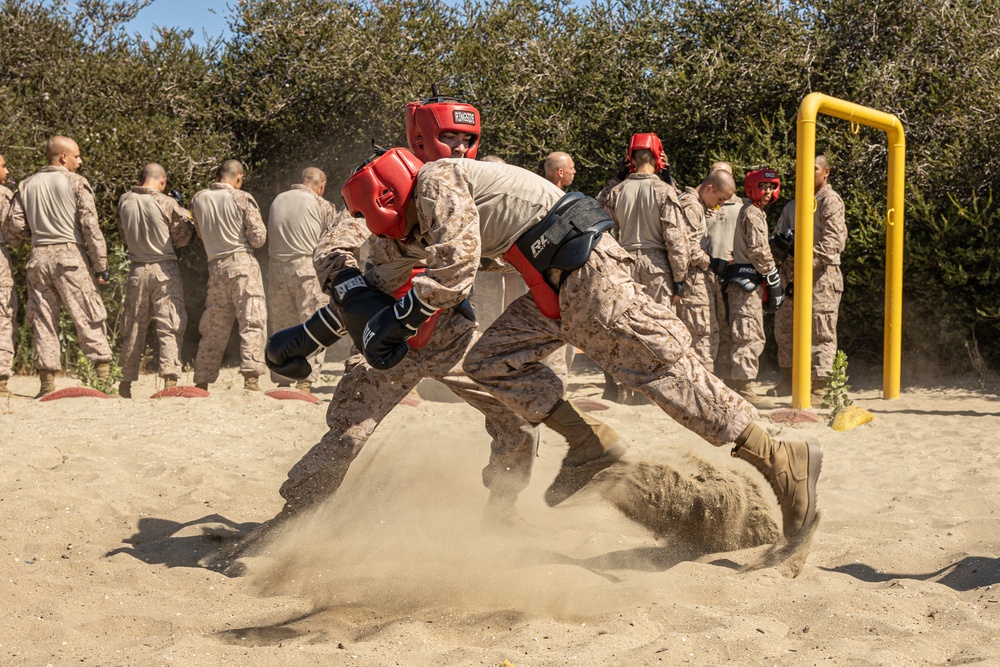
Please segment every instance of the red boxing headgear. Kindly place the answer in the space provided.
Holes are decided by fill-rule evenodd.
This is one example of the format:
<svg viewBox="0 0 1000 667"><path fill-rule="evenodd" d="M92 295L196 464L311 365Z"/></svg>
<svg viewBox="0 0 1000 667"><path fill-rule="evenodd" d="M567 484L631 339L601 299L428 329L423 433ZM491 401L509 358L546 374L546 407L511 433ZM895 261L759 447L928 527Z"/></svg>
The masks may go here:
<svg viewBox="0 0 1000 667"><path fill-rule="evenodd" d="M413 154L421 160L427 162L451 157L452 149L438 139L442 132L468 133L474 136L464 157L472 159L476 157L481 132L480 115L477 109L471 105L453 98L441 97L434 97L423 100L409 103L406 108L406 130L409 147Z"/></svg>
<svg viewBox="0 0 1000 667"><path fill-rule="evenodd" d="M777 200L780 193L780 179L777 171L765 168L753 171L747 173L745 179L745 191L747 195L754 203L759 205L761 198L760 185L763 183L772 183L776 186L769 204Z"/></svg>
<svg viewBox="0 0 1000 667"><path fill-rule="evenodd" d="M663 149L661 141L655 133L639 133L631 135L627 155L627 160L629 164L630 170L634 172L634 167L632 164L632 159L635 151L640 150L647 150L651 151L656 161L656 170L661 171L667 167L662 158L663 153Z"/></svg>
<svg viewBox="0 0 1000 667"><path fill-rule="evenodd" d="M346 206L352 217L363 216L371 232L377 236L400 239L405 235L405 210L413 191L417 173L423 163L405 148L393 148L369 159L344 183L341 193Z"/></svg>

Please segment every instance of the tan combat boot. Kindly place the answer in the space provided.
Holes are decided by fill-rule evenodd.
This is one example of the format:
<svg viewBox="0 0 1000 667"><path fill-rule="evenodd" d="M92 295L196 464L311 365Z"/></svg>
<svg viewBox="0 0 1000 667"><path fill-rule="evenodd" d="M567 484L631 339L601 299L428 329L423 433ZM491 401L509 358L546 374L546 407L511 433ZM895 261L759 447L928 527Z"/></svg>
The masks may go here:
<svg viewBox="0 0 1000 667"><path fill-rule="evenodd" d="M8 380L8 376L0 376L0 398L4 398L13 396L12 391L11 393L7 386Z"/></svg>
<svg viewBox="0 0 1000 667"><path fill-rule="evenodd" d="M787 540L793 538L802 530L810 526L816 518L816 487L822 464L822 451L819 445L800 441L776 440L757 424L751 423L737 439L732 455L750 463L766 478L777 497L783 516L783 533Z"/></svg>
<svg viewBox="0 0 1000 667"><path fill-rule="evenodd" d="M118 388L118 393L121 398L130 399L132 398L131 389L131 382L127 381L121 381Z"/></svg>
<svg viewBox="0 0 1000 667"><path fill-rule="evenodd" d="M95 372L97 380L107 380L110 376L111 369L109 362L98 362L95 366Z"/></svg>
<svg viewBox="0 0 1000 667"><path fill-rule="evenodd" d="M597 473L613 464L623 456L627 448L619 436L611 427L576 410L570 402L560 399L552 413L541 422L567 439L569 450L555 479L545 493L545 501L550 506L557 505L584 487Z"/></svg>
<svg viewBox="0 0 1000 667"><path fill-rule="evenodd" d="M762 410L768 410L777 408L775 403L767 398L756 393L749 380L732 380L732 388L743 398L756 408Z"/></svg>
<svg viewBox="0 0 1000 667"><path fill-rule="evenodd" d="M792 368L787 368L781 367L781 378L778 384L766 392L766 395L770 397L780 397L791 396L792 392L792 384L793 380L792 373Z"/></svg>
<svg viewBox="0 0 1000 667"><path fill-rule="evenodd" d="M202 383L196 383L195 386L198 389L204 390L208 390L209 383L205 382L200 382Z"/></svg>
<svg viewBox="0 0 1000 667"><path fill-rule="evenodd" d="M35 398L41 398L55 391L55 372L46 370L39 370L40 386L39 392Z"/></svg>
<svg viewBox="0 0 1000 667"><path fill-rule="evenodd" d="M300 381L296 383L295 388L305 393L311 393L311 381L307 380L303 380L305 381Z"/></svg>
<svg viewBox="0 0 1000 667"><path fill-rule="evenodd" d="M176 387L178 383L178 376L174 375L163 375L164 385L165 389Z"/></svg>
<svg viewBox="0 0 1000 667"><path fill-rule="evenodd" d="M258 376L250 375L245 375L244 388L245 390L254 391L260 391Z"/></svg>

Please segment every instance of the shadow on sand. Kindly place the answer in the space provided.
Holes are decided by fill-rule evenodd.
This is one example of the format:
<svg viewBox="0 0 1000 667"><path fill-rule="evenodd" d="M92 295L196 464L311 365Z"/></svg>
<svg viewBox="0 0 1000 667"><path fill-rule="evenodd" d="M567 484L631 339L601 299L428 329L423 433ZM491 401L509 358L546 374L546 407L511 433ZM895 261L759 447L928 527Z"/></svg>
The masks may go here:
<svg viewBox="0 0 1000 667"><path fill-rule="evenodd" d="M899 579L907 579L923 581L932 581L949 587L957 591L967 591L1000 583L1000 559L983 557L969 556L930 573L903 573L881 572L866 564L856 563L830 568L824 567L818 568L826 571L847 574L865 582L874 583L887 582Z"/></svg>
<svg viewBox="0 0 1000 667"><path fill-rule="evenodd" d="M204 557L218 549L223 542L248 533L259 524L254 522L236 523L215 513L185 523L157 518L139 518L137 532L122 541L129 546L117 548L106 553L105 558L124 553L130 555L148 564L161 564L170 567L205 567L199 563Z"/></svg>

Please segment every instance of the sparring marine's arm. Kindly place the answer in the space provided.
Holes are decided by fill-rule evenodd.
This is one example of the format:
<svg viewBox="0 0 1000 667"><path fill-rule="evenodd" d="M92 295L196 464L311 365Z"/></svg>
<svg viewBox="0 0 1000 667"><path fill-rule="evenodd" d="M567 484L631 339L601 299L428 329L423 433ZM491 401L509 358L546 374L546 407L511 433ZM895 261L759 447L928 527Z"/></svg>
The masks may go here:
<svg viewBox="0 0 1000 667"><path fill-rule="evenodd" d="M313 264L320 282L326 292L330 295L329 286L341 271L348 269L358 269L357 254L362 246L371 235L363 218L352 218L345 208L332 222L328 223L313 252Z"/></svg>
<svg viewBox="0 0 1000 667"><path fill-rule="evenodd" d="M458 305L470 295L481 257L480 221L466 173L458 163L444 161L426 165L419 174L415 194L420 238L426 242L427 272L413 279L413 291L422 303L432 308L450 308Z"/></svg>

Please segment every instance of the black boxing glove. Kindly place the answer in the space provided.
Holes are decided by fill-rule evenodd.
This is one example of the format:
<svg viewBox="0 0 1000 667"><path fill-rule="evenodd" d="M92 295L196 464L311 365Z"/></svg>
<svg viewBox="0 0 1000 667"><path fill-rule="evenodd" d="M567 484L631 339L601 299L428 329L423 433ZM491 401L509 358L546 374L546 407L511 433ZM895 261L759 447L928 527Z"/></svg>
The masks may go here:
<svg viewBox="0 0 1000 667"><path fill-rule="evenodd" d="M315 312L305 323L278 331L268 339L265 350L265 362L267 367L276 374L295 380L303 380L309 377L313 369L306 358L323 348L329 347L348 332L341 321L334 313L332 308L328 305Z"/></svg>
<svg viewBox="0 0 1000 667"><path fill-rule="evenodd" d="M175 189L171 189L169 192L169 196L175 200L177 204L183 207L184 205L184 199L182 195L179 190Z"/></svg>
<svg viewBox="0 0 1000 667"><path fill-rule="evenodd" d="M100 281L107 282L110 280L110 272L107 270L101 272L97 272L94 274L96 279Z"/></svg>
<svg viewBox="0 0 1000 667"><path fill-rule="evenodd" d="M775 313L780 307L784 298L784 294L778 270L774 269L764 277L765 283L765 288L762 300L763 310L768 313Z"/></svg>
<svg viewBox="0 0 1000 667"><path fill-rule="evenodd" d="M627 157L622 157L618 164L615 178L620 182L626 179L632 171L630 163Z"/></svg>
<svg viewBox="0 0 1000 667"><path fill-rule="evenodd" d="M360 271L356 269L346 269L337 273L335 277L328 282L327 291L340 308L340 312L345 326L355 346L362 350L363 332L368 321L380 311L396 302L392 296L368 285Z"/></svg>
<svg viewBox="0 0 1000 667"><path fill-rule="evenodd" d="M709 269L722 279L724 277L728 266L727 260L720 258L710 258Z"/></svg>
<svg viewBox="0 0 1000 667"><path fill-rule="evenodd" d="M363 335L361 350L370 365L379 370L386 370L400 363L409 351L407 340L416 334L418 329L437 310L421 302L411 288L403 297L392 306L383 309L366 324Z"/></svg>
<svg viewBox="0 0 1000 667"><path fill-rule="evenodd" d="M674 295L683 299L686 293L687 287L686 282L674 282L673 285L674 291Z"/></svg>

